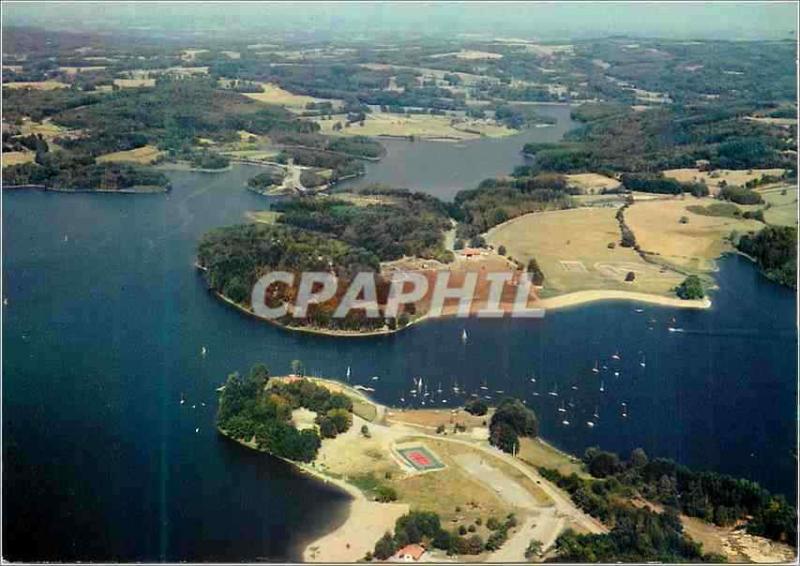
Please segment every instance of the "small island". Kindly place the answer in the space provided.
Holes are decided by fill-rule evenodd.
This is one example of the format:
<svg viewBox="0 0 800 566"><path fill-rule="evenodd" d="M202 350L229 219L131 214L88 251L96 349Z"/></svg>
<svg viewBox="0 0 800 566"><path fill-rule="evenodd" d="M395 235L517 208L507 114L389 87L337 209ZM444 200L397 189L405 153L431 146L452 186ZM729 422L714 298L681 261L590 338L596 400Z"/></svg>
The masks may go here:
<svg viewBox="0 0 800 566"><path fill-rule="evenodd" d="M293 375L271 378L265 365L255 365L247 376L232 374L221 389L217 423L220 433L246 446L289 461L303 471L346 491L352 498L347 518L329 533L306 544L302 560L324 562L379 561L398 558L408 552L426 554L428 560L458 560L500 562L545 561L589 562L592 555L603 561L749 561L760 555L779 561L791 559L796 551L784 543L794 541L796 512L782 497L771 495L754 483L711 472L696 472L665 459L651 459L639 448L626 460L606 451L591 448L580 460L558 451L538 438L538 417L519 400L509 398L492 407L475 397L466 397L464 407L429 409L392 408L373 402L362 390L334 380L302 376L302 365L296 360Z"/></svg>

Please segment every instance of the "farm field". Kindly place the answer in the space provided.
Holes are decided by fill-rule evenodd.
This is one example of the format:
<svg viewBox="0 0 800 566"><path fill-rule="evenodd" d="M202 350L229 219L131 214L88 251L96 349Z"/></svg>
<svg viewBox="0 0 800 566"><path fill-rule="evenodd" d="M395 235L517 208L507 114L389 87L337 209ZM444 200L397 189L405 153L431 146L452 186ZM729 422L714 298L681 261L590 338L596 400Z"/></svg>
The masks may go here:
<svg viewBox="0 0 800 566"><path fill-rule="evenodd" d="M595 173L581 173L579 174L572 174L566 175L568 185L579 189L586 194L592 194L599 193L605 189L613 189L620 186L620 181L607 176Z"/></svg>
<svg viewBox="0 0 800 566"><path fill-rule="evenodd" d="M290 110L298 112L305 110L308 103L331 102L335 103L339 101L321 99L310 96L294 94L272 83L260 83L264 92L256 93L244 93L247 97L261 102L283 106Z"/></svg>
<svg viewBox="0 0 800 566"><path fill-rule="evenodd" d="M724 252L731 249L731 244L725 240L734 231L745 232L762 228L763 224L755 220L748 220L719 216L708 216L691 212L687 207L720 204L717 200L709 198L692 199L671 198L644 202L637 202L627 209L625 214L626 222L633 232L643 251L658 255L659 259L683 269L699 272L707 272L712 270L715 264L714 260ZM688 220L685 224L679 221L685 216Z"/></svg>
<svg viewBox="0 0 800 566"><path fill-rule="evenodd" d="M55 90L65 88L69 88L69 84L54 80L47 80L45 81L35 81L13 82L4 82L2 86L3 88L16 89L25 89L29 88L35 90Z"/></svg>
<svg viewBox="0 0 800 566"><path fill-rule="evenodd" d="M14 152L3 152L2 157L2 167L4 168L9 166L33 162L36 154L32 151L16 151Z"/></svg>
<svg viewBox="0 0 800 566"><path fill-rule="evenodd" d="M733 185L742 186L749 181L755 179L759 179L764 176L780 176L785 173L785 169L762 169L740 170L729 170L721 169L710 172L703 172L696 168L682 168L662 171L665 177L673 178L683 183L694 182L703 182L714 192L719 189L720 182L724 181L729 185Z"/></svg>
<svg viewBox="0 0 800 566"><path fill-rule="evenodd" d="M155 79L151 78L131 78L129 79L114 79L114 84L120 88L136 88L151 87L155 86Z"/></svg>
<svg viewBox="0 0 800 566"><path fill-rule="evenodd" d="M130 150L110 153L97 157L97 162L116 162L142 164L151 164L158 160L164 153L154 146L147 145L142 147Z"/></svg>
<svg viewBox="0 0 800 566"><path fill-rule="evenodd" d="M797 210L798 202L798 188L795 186L783 186L774 188L762 189L758 191L769 206L768 208L764 208L764 216L766 221L771 224L790 226L796 226L798 223L798 214Z"/></svg>
<svg viewBox="0 0 800 566"><path fill-rule="evenodd" d="M487 241L497 247L504 244L508 255L525 264L532 258L536 259L545 275L544 287L540 295L544 297L585 290L617 290L664 295L672 295L672 289L684 279L681 275L644 261L633 249L619 246L620 230L615 216L617 208L612 207L592 207L524 215L492 228L487 235ZM634 282L624 282L628 272L635 272Z"/></svg>
<svg viewBox="0 0 800 566"><path fill-rule="evenodd" d="M451 117L421 114L417 115L403 115L384 112L374 112L367 115L364 125L354 124L335 132L332 127L339 121L336 116L331 120L316 120L321 127L323 133L338 133L344 135L386 136L397 137L408 137L412 136L424 139L457 141L475 139L482 137L499 137L516 134L517 131L487 120L455 120Z"/></svg>

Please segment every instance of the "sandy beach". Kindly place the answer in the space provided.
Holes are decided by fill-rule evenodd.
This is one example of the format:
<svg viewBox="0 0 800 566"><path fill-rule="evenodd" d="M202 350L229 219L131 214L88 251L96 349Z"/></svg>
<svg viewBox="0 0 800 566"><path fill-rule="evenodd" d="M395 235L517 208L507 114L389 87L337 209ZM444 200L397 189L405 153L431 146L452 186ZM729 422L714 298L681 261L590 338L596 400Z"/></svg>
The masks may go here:
<svg viewBox="0 0 800 566"><path fill-rule="evenodd" d="M676 308L707 309L711 307L711 301L707 298L700 300L686 300L678 298L637 292L613 290L588 290L575 292L539 300L536 304L545 309L557 309L581 305L587 303L610 300L626 300Z"/></svg>
<svg viewBox="0 0 800 566"><path fill-rule="evenodd" d="M410 510L408 504L388 503L379 503L366 500L362 495L350 503L347 518L343 524L332 532L308 544L304 550L302 558L304 562L320 562L325 563L356 562L364 558L366 553L373 550L376 541L387 531L393 531L396 520Z"/></svg>

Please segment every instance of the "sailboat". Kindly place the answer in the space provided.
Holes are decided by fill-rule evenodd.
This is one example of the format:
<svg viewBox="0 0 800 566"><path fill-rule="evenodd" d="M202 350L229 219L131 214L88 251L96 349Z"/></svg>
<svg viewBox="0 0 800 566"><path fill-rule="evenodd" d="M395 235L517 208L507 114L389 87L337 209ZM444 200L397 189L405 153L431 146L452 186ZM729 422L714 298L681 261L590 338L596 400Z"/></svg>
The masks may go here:
<svg viewBox="0 0 800 566"><path fill-rule="evenodd" d="M351 368L348 364L346 372L346 378L348 382L350 381L351 373Z"/></svg>
<svg viewBox="0 0 800 566"><path fill-rule="evenodd" d="M376 381L380 379L379 376L374 376L370 379L373 381Z"/></svg>
<svg viewBox="0 0 800 566"><path fill-rule="evenodd" d="M181 394L180 405L186 404L185 403L185 399L183 395L184 394Z"/></svg>
<svg viewBox="0 0 800 566"><path fill-rule="evenodd" d="M568 426L570 425L570 421L566 419L565 419L561 421L564 426Z"/></svg>
<svg viewBox="0 0 800 566"><path fill-rule="evenodd" d="M554 385L554 387L553 391L548 392L548 395L555 397L558 397L557 386L558 385Z"/></svg>
<svg viewBox="0 0 800 566"><path fill-rule="evenodd" d="M615 371L614 374L615 377L619 377L620 373L619 371Z"/></svg>
<svg viewBox="0 0 800 566"><path fill-rule="evenodd" d="M457 383L457 380L454 380L454 384L452 387L453 392L457 394L459 393L460 389Z"/></svg>
<svg viewBox="0 0 800 566"><path fill-rule="evenodd" d="M468 335L466 329L463 329L462 332L462 342L466 344L466 343L468 340Z"/></svg>
<svg viewBox="0 0 800 566"><path fill-rule="evenodd" d="M442 391L442 386L440 381L437 389L437 393L441 395L443 390Z"/></svg>
<svg viewBox="0 0 800 566"><path fill-rule="evenodd" d="M202 346L201 349L201 354L204 358L206 356L207 352L207 350L205 346Z"/></svg>
<svg viewBox="0 0 800 566"><path fill-rule="evenodd" d="M627 404L624 402L621 403L622 407L622 417L625 418L628 416L627 411Z"/></svg>
<svg viewBox="0 0 800 566"><path fill-rule="evenodd" d="M595 423L591 421L586 421L587 427L592 428L595 426Z"/></svg>
<svg viewBox="0 0 800 566"><path fill-rule="evenodd" d="M599 368L599 363L600 362L596 361L594 367L592 368L592 372L595 373L599 373L600 369Z"/></svg>
<svg viewBox="0 0 800 566"><path fill-rule="evenodd" d="M486 381L485 378L481 386L480 387L481 390L488 390L488 386Z"/></svg>
<svg viewBox="0 0 800 566"><path fill-rule="evenodd" d="M593 414L593 418L595 419L599 419L599 411L597 405Z"/></svg>
<svg viewBox="0 0 800 566"><path fill-rule="evenodd" d="M640 366L644 368L645 366L646 368L646 359L644 353L640 362Z"/></svg>
<svg viewBox="0 0 800 566"><path fill-rule="evenodd" d="M618 351L611 356L612 359L616 360L620 360L620 355Z"/></svg>
<svg viewBox="0 0 800 566"><path fill-rule="evenodd" d="M536 379L535 376L531 376L530 378L530 382L532 383L536 383Z"/></svg>
<svg viewBox="0 0 800 566"><path fill-rule="evenodd" d="M572 390L576 391L578 390L578 386L576 385L572 385L571 388Z"/></svg>
<svg viewBox="0 0 800 566"><path fill-rule="evenodd" d="M562 402L562 406L558 408L558 412L563 413L564 413L566 412L566 408L563 401Z"/></svg>
<svg viewBox="0 0 800 566"><path fill-rule="evenodd" d="M605 382L601 381L600 389L599 390L600 392L604 392L604 383Z"/></svg>

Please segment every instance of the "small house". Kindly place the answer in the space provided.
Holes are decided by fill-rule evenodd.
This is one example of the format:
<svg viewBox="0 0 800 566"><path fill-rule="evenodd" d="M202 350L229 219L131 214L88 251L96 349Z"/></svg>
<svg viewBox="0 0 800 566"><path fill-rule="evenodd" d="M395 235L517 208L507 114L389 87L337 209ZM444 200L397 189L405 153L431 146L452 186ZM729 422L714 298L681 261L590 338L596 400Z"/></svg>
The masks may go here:
<svg viewBox="0 0 800 566"><path fill-rule="evenodd" d="M418 544L410 544L405 546L396 552L393 558L398 561L407 562L414 562L419 561L426 551L424 547Z"/></svg>

